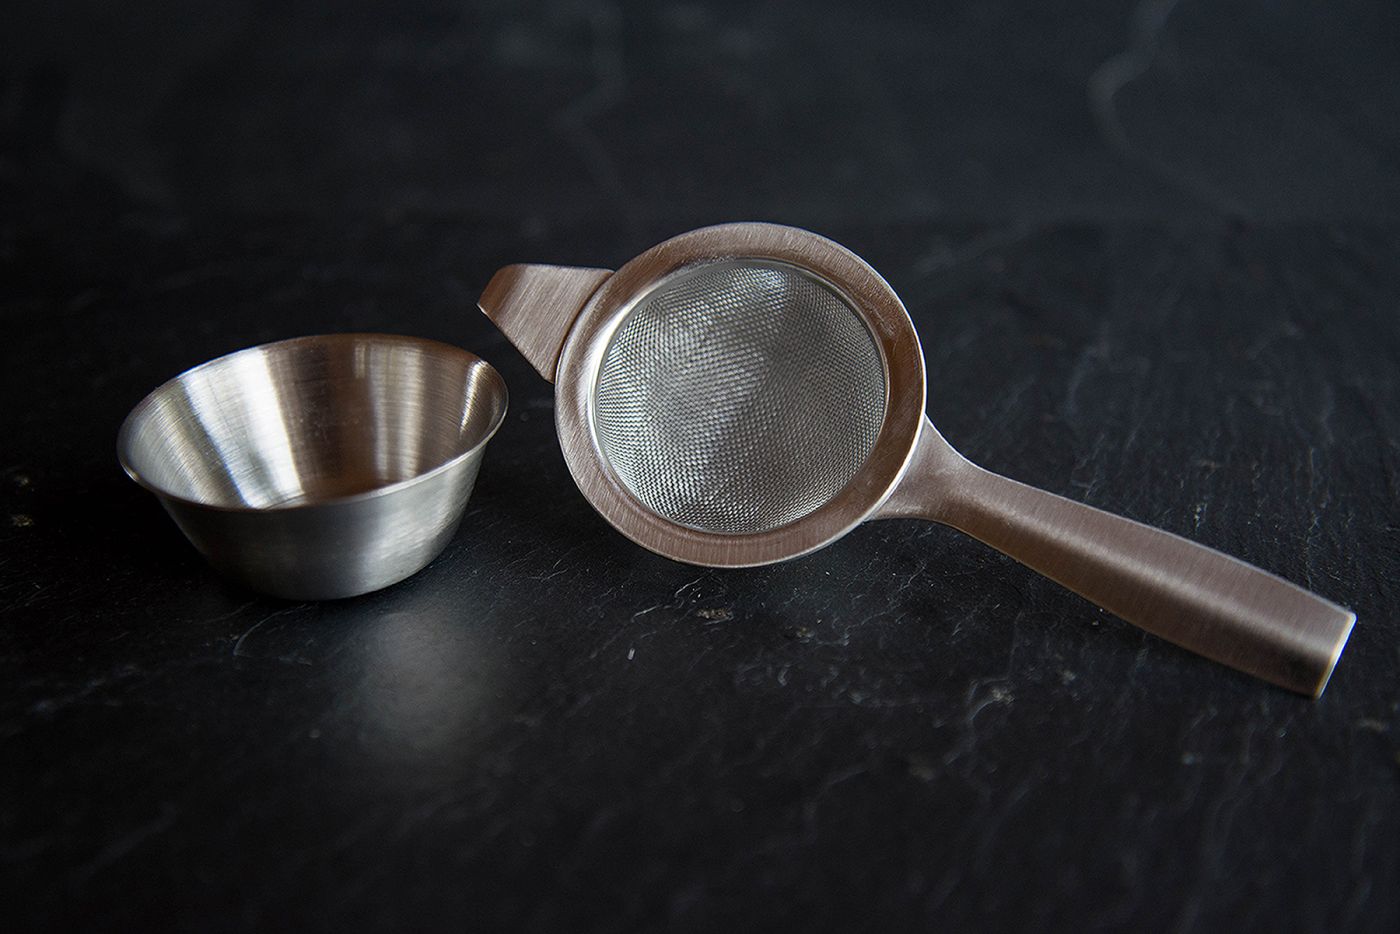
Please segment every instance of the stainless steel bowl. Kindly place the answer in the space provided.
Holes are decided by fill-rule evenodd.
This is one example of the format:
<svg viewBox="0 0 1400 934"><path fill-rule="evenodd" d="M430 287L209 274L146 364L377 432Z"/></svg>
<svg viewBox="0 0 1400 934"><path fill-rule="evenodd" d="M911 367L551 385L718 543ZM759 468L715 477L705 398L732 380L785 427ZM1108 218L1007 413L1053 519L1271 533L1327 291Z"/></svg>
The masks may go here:
<svg viewBox="0 0 1400 934"><path fill-rule="evenodd" d="M118 457L130 477L155 494L191 542L218 570L258 591L290 599L323 599L353 596L386 587L415 573L437 556L455 533L478 472L484 447L503 421L507 403L505 383L492 367L469 352L435 341L376 334L347 334L298 338L239 351L193 368L152 392L128 415L118 437Z"/></svg>

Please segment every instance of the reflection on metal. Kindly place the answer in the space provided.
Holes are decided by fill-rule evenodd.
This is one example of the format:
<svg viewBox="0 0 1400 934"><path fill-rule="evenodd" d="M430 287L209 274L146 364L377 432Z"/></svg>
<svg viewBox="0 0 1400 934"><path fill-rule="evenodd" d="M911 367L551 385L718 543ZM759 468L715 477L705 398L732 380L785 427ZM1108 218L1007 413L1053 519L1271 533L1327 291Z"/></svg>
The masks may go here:
<svg viewBox="0 0 1400 934"><path fill-rule="evenodd" d="M240 351L192 369L154 391L131 412L118 435L119 458L129 474L157 496L194 545L220 570L257 590L294 600L354 596L390 585L419 570L441 551L457 528L480 465L484 446L505 418L506 390L499 374L473 354L437 342L383 335L333 335L295 339Z"/></svg>
<svg viewBox="0 0 1400 934"><path fill-rule="evenodd" d="M356 643L358 676L354 691L364 727L358 754L368 754L396 774L418 774L421 769L450 768L472 752L469 741L475 724L496 725L501 688L496 670L499 663L471 624L474 602L456 591L449 600L441 588L414 587L394 592L384 611L364 620Z"/></svg>

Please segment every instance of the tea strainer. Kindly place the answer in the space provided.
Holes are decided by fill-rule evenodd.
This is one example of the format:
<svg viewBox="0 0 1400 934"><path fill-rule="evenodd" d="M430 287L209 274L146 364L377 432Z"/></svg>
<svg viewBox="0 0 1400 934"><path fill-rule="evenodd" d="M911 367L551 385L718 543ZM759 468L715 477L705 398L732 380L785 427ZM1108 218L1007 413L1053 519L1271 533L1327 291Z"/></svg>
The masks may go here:
<svg viewBox="0 0 1400 934"><path fill-rule="evenodd" d="M671 559L714 567L743 567L790 559L822 547L869 518L917 517L947 524L985 542L1139 627L1202 655L1306 695L1321 694L1353 626L1355 614L1260 569L1184 539L988 472L957 454L925 416L925 369L918 336L896 293L870 266L845 248L803 229L745 222L696 230L658 244L616 271L537 265L508 266L492 277L479 306L556 389L556 424L566 463L582 492L607 521L636 543Z"/></svg>

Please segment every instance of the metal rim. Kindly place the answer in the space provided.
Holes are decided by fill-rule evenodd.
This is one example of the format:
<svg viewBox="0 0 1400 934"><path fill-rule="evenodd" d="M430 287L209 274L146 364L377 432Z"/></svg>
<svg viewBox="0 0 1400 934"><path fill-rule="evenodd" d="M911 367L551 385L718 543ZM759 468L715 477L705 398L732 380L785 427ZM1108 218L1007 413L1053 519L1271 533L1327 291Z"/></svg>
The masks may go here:
<svg viewBox="0 0 1400 934"><path fill-rule="evenodd" d="M448 472L480 451L492 438L504 422L508 404L508 394L504 381L491 365L476 355L459 347L433 340L408 336L373 333L346 333L305 336L243 348L191 367L152 390L126 416L118 433L117 446L118 459L125 473L141 487L165 500L199 509L228 513L257 514L313 509L363 501L385 496ZM365 341L412 344L437 354L464 357L471 368L482 368L502 400L496 417L481 438L472 446L433 468L411 477L358 493L297 503L262 506L218 504L181 496L147 479L133 464L130 451L131 435L137 423L158 397L194 373L223 364L236 357L306 343L361 342Z"/></svg>
<svg viewBox="0 0 1400 934"><path fill-rule="evenodd" d="M843 535L880 506L906 470L917 441L925 403L924 361L916 332L902 303L886 281L859 257L834 242L802 229L761 223L739 223L699 229L665 241L628 262L603 284L581 311L564 346L556 380L558 434L567 465L581 491L606 520L635 543L674 560L715 567L740 567L766 564L808 553ZM761 259L795 266L824 280L837 290L865 322L881 355L886 381L886 412L873 450L851 481L833 498L804 517L775 529L754 533L721 534L689 528L659 516L637 500L612 471L599 448L593 426L593 397L597 374L611 334L641 296L679 270L709 261Z"/></svg>

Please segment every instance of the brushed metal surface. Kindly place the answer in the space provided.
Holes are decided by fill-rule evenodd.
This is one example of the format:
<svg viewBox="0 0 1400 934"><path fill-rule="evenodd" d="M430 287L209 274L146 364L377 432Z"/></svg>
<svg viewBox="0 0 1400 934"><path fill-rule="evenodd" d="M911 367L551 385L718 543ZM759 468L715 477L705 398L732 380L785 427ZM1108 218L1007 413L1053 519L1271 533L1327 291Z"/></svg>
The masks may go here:
<svg viewBox="0 0 1400 934"><path fill-rule="evenodd" d="M604 280L612 274L612 270L533 264L517 264L502 268L490 280L479 301L479 306L503 332L517 335L517 348L546 380L554 382L557 364L564 341L578 311ZM571 309L573 314L560 314Z"/></svg>
<svg viewBox="0 0 1400 934"><path fill-rule="evenodd" d="M967 533L1135 625L1194 652L1305 695L1319 696L1325 688L1355 622L1355 614L1272 574L1214 550L1172 534L997 475L966 460L925 420L912 466L891 497L872 518L916 517L936 521Z"/></svg>
<svg viewBox="0 0 1400 934"><path fill-rule="evenodd" d="M507 397L504 383L493 368L467 351L432 341L387 335L347 334L299 338L239 351L194 368L159 387L133 409L117 438L119 459L131 478L155 494L190 541L221 572L259 591L291 599L328 599L367 593L404 579L431 561L453 536L476 477L485 445L504 419Z"/></svg>
<svg viewBox="0 0 1400 934"><path fill-rule="evenodd" d="M745 222L692 231L655 246L623 266L588 296L580 288L553 309L535 303L527 315L493 316L506 335L534 361L558 355L556 422L565 459L582 492L609 523L635 542L668 558L707 566L740 567L786 560L822 547L869 518L918 517L949 525L987 543L1126 620L1175 644L1275 684L1314 697L1323 691L1356 620L1353 613L1271 574L1179 537L992 474L968 462L946 442L925 415L924 361L917 334L903 305L888 284L855 254L806 230ZM651 293L705 264L789 264L820 280L860 315L878 347L885 378L885 412L877 439L856 475L827 501L781 527L739 532L697 528L658 514L609 462L609 446L600 442L596 401L601 371L618 331ZM765 398L763 403L739 409L736 418L750 421L714 443L743 439L745 456L705 458L705 450L674 457L674 469L718 461L743 465L742 470L783 475L801 446L763 445L763 458L753 458L753 439L775 420L774 405L802 405L802 399ZM819 343L806 334L792 342L812 368L827 365ZM697 360L711 360L692 346L707 339L703 328L693 328L684 353ZM740 476L727 479L734 488L772 477ZM680 361L659 373L686 372ZM489 289L482 310L499 301ZM686 371L687 386L705 377ZM715 373L735 371L709 362ZM675 436L692 436L677 425Z"/></svg>

